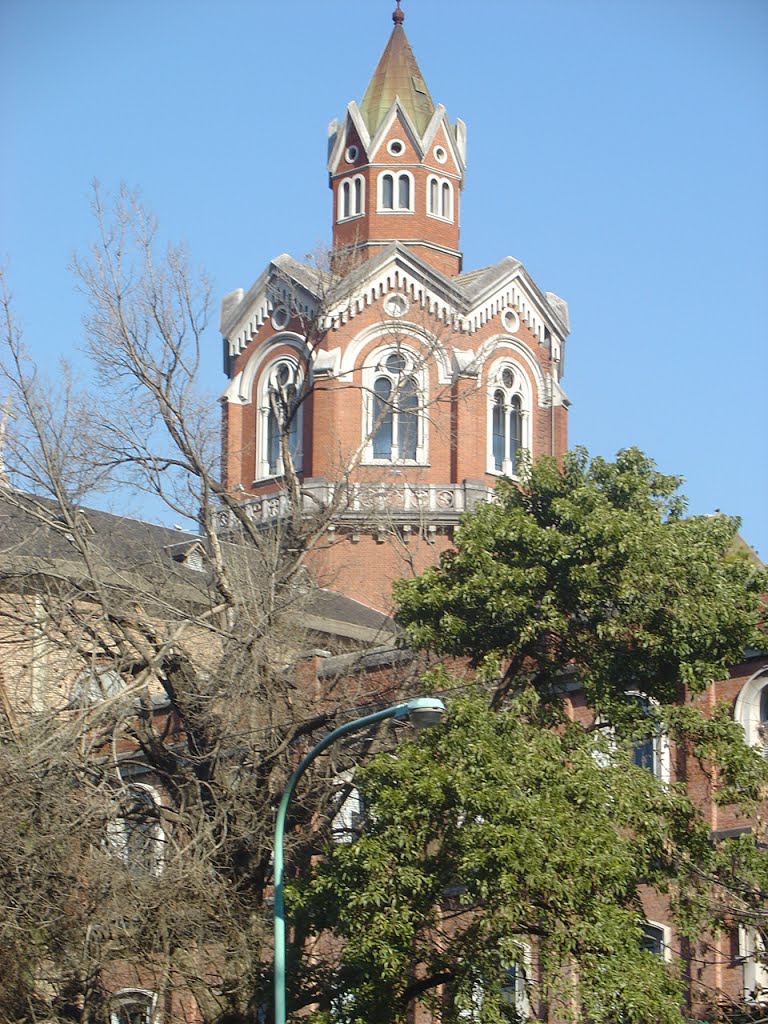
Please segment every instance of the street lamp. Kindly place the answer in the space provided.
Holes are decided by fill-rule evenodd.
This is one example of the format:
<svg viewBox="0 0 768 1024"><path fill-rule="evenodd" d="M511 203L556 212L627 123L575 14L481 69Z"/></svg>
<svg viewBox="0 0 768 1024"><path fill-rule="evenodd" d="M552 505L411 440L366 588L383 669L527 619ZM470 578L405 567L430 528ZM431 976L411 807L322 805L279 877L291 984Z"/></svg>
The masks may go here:
<svg viewBox="0 0 768 1024"><path fill-rule="evenodd" d="M388 718L407 719L417 728L427 727L438 723L445 712L445 706L440 699L423 697L392 706L380 711L339 726L318 743L302 760L287 782L277 813L274 843L274 994L275 1024L286 1024L286 956L284 902L284 834L287 809L298 782L306 769L321 752L342 736Z"/></svg>

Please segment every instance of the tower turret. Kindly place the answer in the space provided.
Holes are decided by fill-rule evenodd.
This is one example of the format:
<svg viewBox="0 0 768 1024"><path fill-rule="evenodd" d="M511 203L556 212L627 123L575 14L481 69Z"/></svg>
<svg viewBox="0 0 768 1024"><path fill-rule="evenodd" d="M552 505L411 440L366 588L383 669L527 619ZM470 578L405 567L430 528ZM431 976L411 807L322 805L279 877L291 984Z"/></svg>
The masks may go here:
<svg viewBox="0 0 768 1024"><path fill-rule="evenodd" d="M397 239L449 277L461 272L462 256L459 247L460 221L460 196L465 174L465 125L460 119L451 125L444 107L433 102L403 27L404 15L397 1L392 32L360 104L349 102L343 122L333 121L329 129L329 183L333 193L333 249L358 249L366 258Z"/></svg>

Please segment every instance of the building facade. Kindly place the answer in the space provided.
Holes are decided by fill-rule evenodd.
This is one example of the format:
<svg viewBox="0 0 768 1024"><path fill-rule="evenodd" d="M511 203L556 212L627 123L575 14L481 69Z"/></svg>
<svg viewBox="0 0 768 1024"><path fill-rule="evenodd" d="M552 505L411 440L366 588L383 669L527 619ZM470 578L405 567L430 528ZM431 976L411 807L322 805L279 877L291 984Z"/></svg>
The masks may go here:
<svg viewBox="0 0 768 1024"><path fill-rule="evenodd" d="M466 131L462 121L451 122L444 107L433 101L407 39L398 6L392 33L360 104L350 102L342 119L330 123L328 169L332 201L332 247L324 266L307 266L283 254L271 262L248 292L238 289L224 298L221 319L228 386L224 396L224 457L228 487L240 491L264 521L286 514L286 478L294 469L310 508L338 502L334 538L314 557L313 568L319 583L386 612L393 579L424 568L448 545L459 515L490 494L501 475L516 479L524 453L561 455L567 447L567 399L561 385L568 325L568 304L552 292L543 292L516 258L465 272L460 248L461 196L466 174Z"/></svg>

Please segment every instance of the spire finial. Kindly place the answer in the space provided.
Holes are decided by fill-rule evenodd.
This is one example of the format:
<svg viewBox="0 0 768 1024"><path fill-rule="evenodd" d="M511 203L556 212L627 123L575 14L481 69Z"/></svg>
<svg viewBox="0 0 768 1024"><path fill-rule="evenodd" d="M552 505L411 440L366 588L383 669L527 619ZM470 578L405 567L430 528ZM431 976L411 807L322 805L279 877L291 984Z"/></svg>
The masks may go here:
<svg viewBox="0 0 768 1024"><path fill-rule="evenodd" d="M405 16L403 12L400 7L400 0L396 0L397 5L395 10L392 15L392 19L395 25L402 25Z"/></svg>

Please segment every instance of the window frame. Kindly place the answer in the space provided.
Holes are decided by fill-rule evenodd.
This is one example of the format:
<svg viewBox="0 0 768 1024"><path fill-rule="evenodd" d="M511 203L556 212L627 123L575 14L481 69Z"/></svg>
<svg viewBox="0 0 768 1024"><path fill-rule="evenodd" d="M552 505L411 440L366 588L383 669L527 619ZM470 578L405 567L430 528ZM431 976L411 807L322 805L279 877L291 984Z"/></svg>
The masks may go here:
<svg viewBox="0 0 768 1024"><path fill-rule="evenodd" d="M768 1003L768 954L760 937L755 928L738 925L738 951L743 970L743 996L746 1002L753 1005ZM758 954L763 958L760 964L757 959Z"/></svg>
<svg viewBox="0 0 768 1024"><path fill-rule="evenodd" d="M331 820L331 833L334 843L351 843L358 835L365 818L365 803L361 794L354 782L354 775L352 771L341 772L334 782L337 790L337 797L347 791L340 801Z"/></svg>
<svg viewBox="0 0 768 1024"><path fill-rule="evenodd" d="M734 706L734 719L743 727L745 743L749 746L758 747L764 758L768 759L768 667L763 666L741 687Z"/></svg>
<svg viewBox="0 0 768 1024"><path fill-rule="evenodd" d="M531 451L531 387L527 376L521 365L513 360L505 357L497 360L490 366L487 377L487 472L495 476L507 476L513 479L519 479L519 460L523 453ZM498 435L495 430L497 403L497 396L501 392L504 397L504 415L506 430L503 435L503 451L500 468L498 467L495 439ZM511 427L512 402L519 401L519 442L515 450L515 459L510 458L512 437ZM506 385L503 378L506 371L512 372L512 385Z"/></svg>
<svg viewBox="0 0 768 1024"><path fill-rule="evenodd" d="M254 478L259 481L283 477L285 472L280 441L283 427L277 423L271 397L273 390L282 387L293 386L297 402L289 432L295 439L292 454L295 472L301 472L303 467L303 410L302 391L304 380L303 367L294 355L284 354L274 358L262 368L258 384L257 429L257 455ZM281 366L287 367L293 379L280 383L276 376ZM272 460L273 435L276 439L277 449Z"/></svg>
<svg viewBox="0 0 768 1024"><path fill-rule="evenodd" d="M346 175L341 178L337 187L337 222L340 223L361 217L365 214L365 179L362 174Z"/></svg>
<svg viewBox="0 0 768 1024"><path fill-rule="evenodd" d="M414 213L415 209L414 200L415 192L414 175L408 170L397 170L389 168L379 173L377 180L377 212L383 214L403 214ZM386 178L390 178L392 182L392 206L387 206L384 202L384 183ZM403 179L408 181L408 205L403 205L400 201L400 184Z"/></svg>
<svg viewBox="0 0 768 1024"><path fill-rule="evenodd" d="M656 932L660 946L659 953L652 949L648 949L641 939L641 948L645 949L652 955L657 956L663 961L667 963L671 961L671 928L667 925L656 921L646 920L641 923L641 929L643 933L643 939L647 938L654 942L656 937L651 937L648 932Z"/></svg>
<svg viewBox="0 0 768 1024"><path fill-rule="evenodd" d="M137 1003L141 1000L145 1002L144 1014L142 1024L160 1024L160 1016L158 1012L158 997L156 992L149 990L132 988L120 990L114 993L109 1001L109 1016L110 1024L124 1024L119 1015L119 1007L131 1001Z"/></svg>
<svg viewBox="0 0 768 1024"><path fill-rule="evenodd" d="M162 806L159 793L154 787L144 783L130 782L126 786L117 811L107 825L107 846L111 854L120 859L130 873L140 877L158 877L162 874L165 864L165 856L164 849L167 837L160 819L160 810ZM131 836L139 833L138 822L131 829L128 808L129 803L138 801L151 802L156 816L153 820L148 818L146 822L149 826L144 844L145 848L152 847L152 859L139 864L130 849Z"/></svg>
<svg viewBox="0 0 768 1024"><path fill-rule="evenodd" d="M424 360L412 349L400 344L392 344L377 348L366 362L363 373L363 394L364 398L363 419L363 463L373 465L426 465L428 458L427 418L426 413L428 406L427 372ZM377 399L376 391L377 383L382 380L388 380L394 385L390 395L399 388L401 397L404 384L411 380L415 383L416 405L412 413L415 417L416 434L413 458L401 456L401 417L403 413L396 397L392 402L390 453L389 457L375 453L377 438L384 421L376 411ZM406 360L403 369L396 373L386 367L386 362L394 354Z"/></svg>
<svg viewBox="0 0 768 1024"><path fill-rule="evenodd" d="M427 178L426 201L426 212L429 217L449 223L454 223L454 189L453 182L448 178L432 174ZM448 200L446 205L443 199L447 194ZM435 201L433 204L433 185L435 194ZM447 213L445 211L447 205Z"/></svg>

